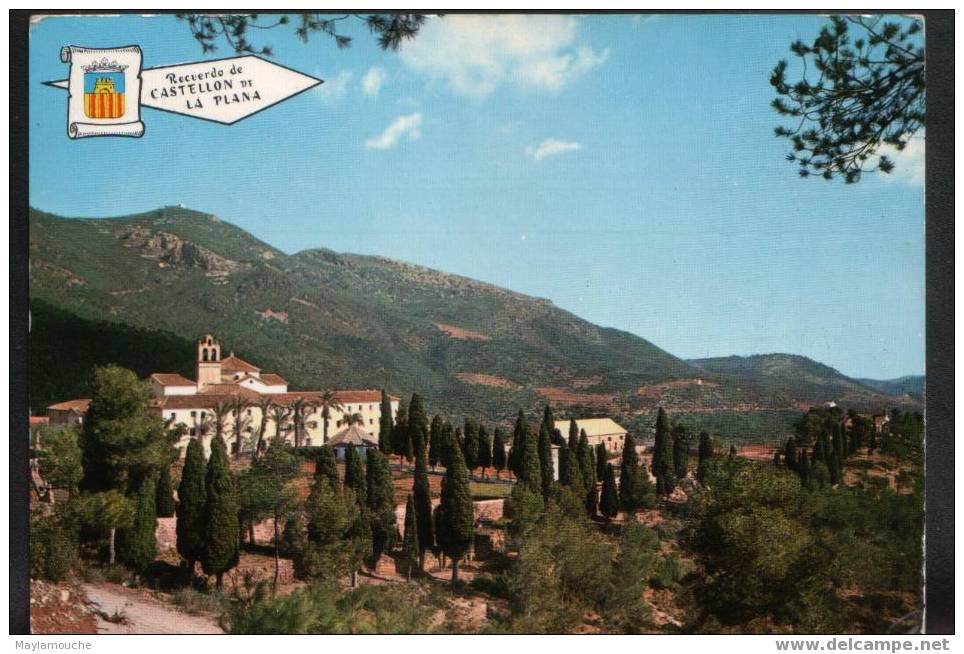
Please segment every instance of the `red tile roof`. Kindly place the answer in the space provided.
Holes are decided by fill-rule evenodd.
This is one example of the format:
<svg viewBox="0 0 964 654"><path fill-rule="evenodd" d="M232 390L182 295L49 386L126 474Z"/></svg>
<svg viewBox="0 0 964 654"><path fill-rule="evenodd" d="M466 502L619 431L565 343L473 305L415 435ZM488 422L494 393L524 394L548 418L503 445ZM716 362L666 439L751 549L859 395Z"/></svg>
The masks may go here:
<svg viewBox="0 0 964 654"><path fill-rule="evenodd" d="M36 426L41 426L49 424L49 418L45 416L29 416L29 424L31 427Z"/></svg>
<svg viewBox="0 0 964 654"><path fill-rule="evenodd" d="M233 353L221 361L221 369L223 373L244 372L260 372L261 369L237 357Z"/></svg>
<svg viewBox="0 0 964 654"><path fill-rule="evenodd" d="M365 389L367 390L338 390L334 392L339 402L346 403L366 403L364 402L375 403L381 401L381 390ZM393 400L399 400L395 396L389 396Z"/></svg>
<svg viewBox="0 0 964 654"><path fill-rule="evenodd" d="M260 380L268 385L287 385L288 381L276 374L272 373L262 373L260 376Z"/></svg>
<svg viewBox="0 0 964 654"><path fill-rule="evenodd" d="M48 410L63 411L67 411L72 410L84 413L88 410L91 400L87 398L69 400L48 406Z"/></svg>
<svg viewBox="0 0 964 654"><path fill-rule="evenodd" d="M186 378L179 374L167 373L155 373L151 375L151 380L154 381L163 386L195 386L196 382Z"/></svg>

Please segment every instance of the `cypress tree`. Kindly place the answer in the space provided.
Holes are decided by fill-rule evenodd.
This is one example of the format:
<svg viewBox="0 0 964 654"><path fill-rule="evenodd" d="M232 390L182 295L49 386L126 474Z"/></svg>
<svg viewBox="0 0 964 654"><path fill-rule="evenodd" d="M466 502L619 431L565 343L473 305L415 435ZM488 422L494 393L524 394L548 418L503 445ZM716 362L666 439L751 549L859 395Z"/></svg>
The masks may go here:
<svg viewBox="0 0 964 654"><path fill-rule="evenodd" d="M441 450L442 452L441 442L443 427L442 419L439 415L435 415L431 421L428 454L428 462L434 471L441 459Z"/></svg>
<svg viewBox="0 0 964 654"><path fill-rule="evenodd" d="M209 459L205 481L206 495L205 518L205 550L202 559L202 567L206 575L216 575L216 589L221 590L224 573L237 565L239 558L239 506L235 480L230 470L226 446L222 436L215 436L211 442L211 455Z"/></svg>
<svg viewBox="0 0 964 654"><path fill-rule="evenodd" d="M529 432L529 425L523 420L521 428L520 441L522 449L517 457L519 469L517 475L519 482L527 487L530 491L541 495L543 491L538 439L533 437Z"/></svg>
<svg viewBox="0 0 964 654"><path fill-rule="evenodd" d="M408 428L407 408L404 403L400 403L395 419L392 435L392 453L400 457L405 457L408 451L409 440L407 426Z"/></svg>
<svg viewBox="0 0 964 654"><path fill-rule="evenodd" d="M176 507L173 495L171 478L169 466L165 465L161 467L160 472L156 486L156 505L157 517L161 517L168 518L174 516Z"/></svg>
<svg viewBox="0 0 964 654"><path fill-rule="evenodd" d="M186 563L192 575L195 563L203 557L205 542L205 519L206 489L205 485L206 467L203 448L199 440L192 438L188 444L178 492L176 531L177 550Z"/></svg>
<svg viewBox="0 0 964 654"><path fill-rule="evenodd" d="M794 470L796 469L798 464L796 447L793 437L787 439L784 449L784 458L785 464L789 469Z"/></svg>
<svg viewBox="0 0 964 654"><path fill-rule="evenodd" d="M842 482L842 467L840 458L836 451L831 454L829 465L828 463L831 486L835 486Z"/></svg>
<svg viewBox="0 0 964 654"><path fill-rule="evenodd" d="M801 481L804 486L808 486L810 479L810 458L805 449L799 453L797 460L797 471Z"/></svg>
<svg viewBox="0 0 964 654"><path fill-rule="evenodd" d="M661 462L661 458L663 454L663 442L667 435L668 430L665 413L659 406L657 415L655 436L652 459L651 460L651 471L658 480Z"/></svg>
<svg viewBox="0 0 964 654"><path fill-rule="evenodd" d="M466 466L470 474L474 471L478 464L479 441L478 438L478 424L470 418L466 418L464 425L464 437L462 447Z"/></svg>
<svg viewBox="0 0 964 654"><path fill-rule="evenodd" d="M423 406L423 401L417 393L412 395L408 410L408 438L411 442L411 449L409 459L413 458L420 449L424 450L429 441L429 423L428 418Z"/></svg>
<svg viewBox="0 0 964 654"><path fill-rule="evenodd" d="M668 419L664 410L660 407L657 414L655 445L653 460L653 472L656 477L657 493L661 495L667 495L673 492L676 484L673 462L673 447L672 438L669 431Z"/></svg>
<svg viewBox="0 0 964 654"><path fill-rule="evenodd" d="M144 571L156 556L156 539L155 535L157 523L156 508L156 483L152 477L147 477L141 483L135 496L135 511L133 523L130 528L120 530L117 535L117 554L120 560L133 570L139 573Z"/></svg>
<svg viewBox="0 0 964 654"><path fill-rule="evenodd" d="M474 516L469 487L468 473L460 450L454 446L442 485L439 512L439 526L436 537L442 552L452 560L452 582L458 582L458 562L466 553L471 545L474 534ZM534 461L536 474L538 475L538 460Z"/></svg>
<svg viewBox="0 0 964 654"><path fill-rule="evenodd" d="M465 440L460 427L455 427L453 435L450 431L448 438L448 449L446 450L447 454L446 460L448 460L451 453L452 449L458 449L462 454L464 462L464 446Z"/></svg>
<svg viewBox="0 0 964 654"><path fill-rule="evenodd" d="M576 494L581 496L585 491L586 487L582 475L578 458L578 452L571 451L565 443L559 447L560 485L570 488Z"/></svg>
<svg viewBox="0 0 964 654"><path fill-rule="evenodd" d="M523 454L526 445L524 440L528 434L528 426L522 409L520 407L513 431L511 447L509 454L509 468L518 480L521 476Z"/></svg>
<svg viewBox="0 0 964 654"><path fill-rule="evenodd" d="M576 454L582 479L585 485L593 484L596 481L594 464L592 456L592 449L589 444L587 435L582 431L577 447Z"/></svg>
<svg viewBox="0 0 964 654"><path fill-rule="evenodd" d="M842 426L840 423L835 423L833 427L833 449L839 460L842 461L846 458L847 451Z"/></svg>
<svg viewBox="0 0 964 654"><path fill-rule="evenodd" d="M604 471L602 488L599 505L599 509L603 516L610 520L618 514L620 503L616 483L614 469L611 463L607 463Z"/></svg>
<svg viewBox="0 0 964 654"><path fill-rule="evenodd" d="M454 447L460 447L460 439L456 434L452 424L446 421L442 427L440 439L439 440L440 446L439 450L440 462L443 467L447 467L450 456L451 449Z"/></svg>
<svg viewBox="0 0 964 654"><path fill-rule="evenodd" d="M566 446L567 453L566 462L568 470L569 487L572 489L573 493L580 497L584 497L586 490L586 485L582 473L580 463L578 457L578 445L576 451L569 450Z"/></svg>
<svg viewBox="0 0 964 654"><path fill-rule="evenodd" d="M559 477L558 481L561 486L570 486L572 482L571 476L572 472L572 468L570 465L570 460L571 454L569 449L565 442L559 446Z"/></svg>
<svg viewBox="0 0 964 654"><path fill-rule="evenodd" d="M326 477L333 486L337 486L340 482L336 458L333 448L326 444L319 448L315 464L315 477Z"/></svg>
<svg viewBox="0 0 964 654"><path fill-rule="evenodd" d="M688 470L689 438L685 426L679 424L674 427L672 434L673 436L673 456L674 472L676 479L681 480L687 476Z"/></svg>
<svg viewBox="0 0 964 654"><path fill-rule="evenodd" d="M832 449L830 441L830 436L827 430L825 428L820 434L817 444L818 450L815 449L814 453L817 459L825 463L825 464L829 462Z"/></svg>
<svg viewBox="0 0 964 654"><path fill-rule="evenodd" d="M379 450L386 454L390 454L392 450L392 434L394 422L392 412L390 398L386 390L382 388L381 395L379 426Z"/></svg>
<svg viewBox="0 0 964 654"><path fill-rule="evenodd" d="M502 471L506 468L505 435L501 428L495 427L494 438L492 453L492 464L497 472L497 476L500 476Z"/></svg>
<svg viewBox="0 0 964 654"><path fill-rule="evenodd" d="M567 445L571 451L575 451L578 445L579 435L579 430L577 422L574 418L571 419L569 424Z"/></svg>
<svg viewBox="0 0 964 654"><path fill-rule="evenodd" d="M566 443L566 439L562 435L561 430L554 428L551 433L551 443L558 446Z"/></svg>
<svg viewBox="0 0 964 654"><path fill-rule="evenodd" d="M555 420L551 406L548 402L544 408L542 424L546 429L551 441L555 427Z"/></svg>
<svg viewBox="0 0 964 654"><path fill-rule="evenodd" d="M595 515L597 502L595 466L592 449L589 444L587 435L583 432L580 436L579 445L577 451L577 457L583 485L586 495L586 504L587 512L591 515Z"/></svg>
<svg viewBox="0 0 964 654"><path fill-rule="evenodd" d="M420 553L420 548L416 512L413 498L410 493L407 498L404 522L404 533L402 543L402 547L401 558L405 565L406 569L406 577L409 581L412 575L412 571L415 566L419 565ZM424 458L417 454L416 459Z"/></svg>
<svg viewBox="0 0 964 654"><path fill-rule="evenodd" d="M372 539L372 555L370 563L370 567L374 568L383 551L391 546L397 529L395 511L394 485L392 479L390 465L387 457L380 452L372 451L368 453L366 473L368 509L371 521Z"/></svg>
<svg viewBox="0 0 964 654"><path fill-rule="evenodd" d="M482 424L479 429L479 434L478 466L482 468L482 476L484 480L486 476L486 469L492 465L492 443L485 427Z"/></svg>
<svg viewBox="0 0 964 654"><path fill-rule="evenodd" d="M600 442L595 447L596 478L601 481L605 475L605 470L608 463L608 454L604 443Z"/></svg>
<svg viewBox="0 0 964 654"><path fill-rule="evenodd" d="M367 507L367 485L365 471L361 459L355 447L347 447L345 457L345 474L344 485L352 490L360 507Z"/></svg>
<svg viewBox="0 0 964 654"><path fill-rule="evenodd" d="M554 476L554 471L552 458L550 430L543 421L540 427L538 443L538 454L540 466L541 490L544 500L548 500L551 494Z"/></svg>
<svg viewBox="0 0 964 654"><path fill-rule="evenodd" d="M699 438L698 453L698 461L697 476L700 483L704 483L705 479L707 466L714 453L712 440L710 436L706 431L702 431Z"/></svg>
<svg viewBox="0 0 964 654"><path fill-rule="evenodd" d="M619 498L621 506L626 510L630 512L642 507L644 503L644 484L643 477L645 473L639 465L637 453L635 449L635 443L632 435L627 433L624 442L619 482Z"/></svg>
<svg viewBox="0 0 964 654"><path fill-rule="evenodd" d="M424 445L415 452L415 469L413 485L413 491L414 497L409 498L413 503L418 531L418 554L417 561L419 571L423 571L425 552L435 546L434 522L432 515L431 495L426 462L427 458Z"/></svg>

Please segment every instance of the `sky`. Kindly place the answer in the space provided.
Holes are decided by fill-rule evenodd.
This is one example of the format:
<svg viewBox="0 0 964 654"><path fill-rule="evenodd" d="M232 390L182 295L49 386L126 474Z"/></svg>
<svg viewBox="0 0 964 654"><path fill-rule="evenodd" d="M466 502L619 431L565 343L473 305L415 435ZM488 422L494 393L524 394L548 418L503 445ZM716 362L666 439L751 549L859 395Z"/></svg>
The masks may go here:
<svg viewBox="0 0 964 654"><path fill-rule="evenodd" d="M204 55L185 24L172 16L54 17L35 23L30 35L30 204L35 208L69 217L112 217L177 204L212 213L288 253L318 247L409 261L544 298L592 322L637 334L681 358L785 352L809 356L854 377L890 378L924 372L924 244L923 137L913 139L891 176L868 175L857 185L801 179L786 159L788 143L772 134L781 120L770 107L769 73L794 39L813 39L826 20L816 16L718 15L450 16L430 19L418 37L395 52L383 52L360 22L349 20L339 27L354 39L346 50L318 33L303 44L289 27L253 31L254 43L273 46L273 61L325 80L322 85L230 126L143 108L144 137L70 140L66 134L66 92L41 83L66 78L68 67L58 59L61 46L111 47L137 43L148 67L233 56L226 44ZM123 180L109 193L111 169Z"/></svg>

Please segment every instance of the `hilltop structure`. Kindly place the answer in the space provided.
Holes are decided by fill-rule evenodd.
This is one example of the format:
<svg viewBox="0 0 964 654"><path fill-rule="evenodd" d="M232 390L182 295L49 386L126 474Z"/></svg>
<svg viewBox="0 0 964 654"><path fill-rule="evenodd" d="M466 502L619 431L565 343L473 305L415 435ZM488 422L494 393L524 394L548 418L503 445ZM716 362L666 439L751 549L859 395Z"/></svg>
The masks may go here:
<svg viewBox="0 0 964 654"><path fill-rule="evenodd" d="M227 357L222 357L221 345L210 333L197 340L197 380L191 380L179 374L155 373L150 376L151 407L156 410L170 427L181 426L184 433L177 445L183 452L192 438L200 438L207 455L215 430L216 407L223 413L222 434L232 450L236 449L235 409L240 403L241 411L242 451L250 450L263 423L265 427L264 443L279 434L294 444L296 439L295 417L290 410L279 425L274 407L292 408L299 404L304 407L303 430L300 435L300 445L322 445L325 441L325 427L319 404L325 392L316 390L290 391L286 380L277 374L265 372L231 352ZM333 392L337 405L329 410L328 431L329 440L354 415L353 428L365 434L376 443L381 415L381 391L376 389L338 390ZM48 412L59 419L69 406L70 419L80 423L90 400L72 400L49 407ZM393 422L399 406L399 398L391 396L390 400ZM267 409L267 418L263 420L262 409Z"/></svg>

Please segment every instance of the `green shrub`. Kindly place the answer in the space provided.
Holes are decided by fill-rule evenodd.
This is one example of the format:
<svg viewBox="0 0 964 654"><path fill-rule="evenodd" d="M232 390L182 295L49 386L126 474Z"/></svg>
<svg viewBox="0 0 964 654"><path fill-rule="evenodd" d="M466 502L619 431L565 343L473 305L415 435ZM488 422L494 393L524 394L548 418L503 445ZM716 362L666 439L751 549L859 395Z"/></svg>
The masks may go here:
<svg viewBox="0 0 964 654"><path fill-rule="evenodd" d="M679 557L675 554L671 554L658 559L653 568L650 578L650 584L653 588L660 589L673 588L678 584L683 575L683 568Z"/></svg>
<svg viewBox="0 0 964 654"><path fill-rule="evenodd" d="M64 579L76 562L78 545L76 528L60 512L45 516L32 516L30 527L30 548L31 576L56 581Z"/></svg>
<svg viewBox="0 0 964 654"><path fill-rule="evenodd" d="M362 586L348 592L342 592L334 585L313 584L284 596L271 597L266 584L258 586L250 600L236 604L221 622L230 634L391 634L424 633L433 610L422 603L412 601L411 585L385 586Z"/></svg>
<svg viewBox="0 0 964 654"><path fill-rule="evenodd" d="M506 576L501 574L497 575L480 574L475 577L470 584L473 589L497 598L506 599L510 598L510 590L508 580Z"/></svg>
<svg viewBox="0 0 964 654"><path fill-rule="evenodd" d="M203 592L191 587L177 589L171 596L171 601L186 612L190 614L219 613L226 609L229 605L227 597L221 593L213 592Z"/></svg>

